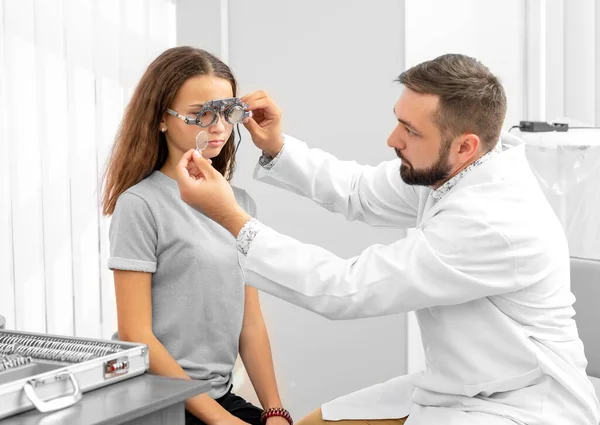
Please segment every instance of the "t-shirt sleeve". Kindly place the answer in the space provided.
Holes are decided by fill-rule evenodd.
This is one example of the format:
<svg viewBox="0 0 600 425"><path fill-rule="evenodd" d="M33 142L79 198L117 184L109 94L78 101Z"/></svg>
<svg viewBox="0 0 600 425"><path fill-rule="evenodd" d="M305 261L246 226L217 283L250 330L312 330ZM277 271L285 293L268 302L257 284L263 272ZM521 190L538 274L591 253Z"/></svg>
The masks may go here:
<svg viewBox="0 0 600 425"><path fill-rule="evenodd" d="M252 217L257 218L257 208L256 203L252 197L248 194L247 195L247 199L248 201L246 210Z"/></svg>
<svg viewBox="0 0 600 425"><path fill-rule="evenodd" d="M110 225L109 235L110 245L110 255L107 266L112 269L155 273L157 265L157 233L156 222L148 205L144 199L137 195L130 193L123 193L117 201Z"/></svg>
<svg viewBox="0 0 600 425"><path fill-rule="evenodd" d="M255 218L257 218L257 208L256 203L254 200L245 190L236 188L234 192L238 201L239 205L250 215Z"/></svg>

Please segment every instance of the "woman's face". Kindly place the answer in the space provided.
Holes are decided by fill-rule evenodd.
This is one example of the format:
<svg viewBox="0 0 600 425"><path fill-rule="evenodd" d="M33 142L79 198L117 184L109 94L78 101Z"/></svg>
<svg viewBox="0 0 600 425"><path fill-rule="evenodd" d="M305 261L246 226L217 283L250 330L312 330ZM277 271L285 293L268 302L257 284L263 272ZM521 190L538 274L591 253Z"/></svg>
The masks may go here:
<svg viewBox="0 0 600 425"><path fill-rule="evenodd" d="M233 126L219 116L217 121L211 126L203 128L196 125L190 125L175 116L165 114L161 122L161 128L167 128L165 134L170 156L174 156L178 159L187 151L196 147L196 138L199 132L205 131L208 141L208 145L202 152L202 156L207 159L217 157L232 133ZM169 108L182 115L194 117L201 109L204 103L212 100L233 97L232 85L228 80L211 75L203 75L189 78L180 88Z"/></svg>

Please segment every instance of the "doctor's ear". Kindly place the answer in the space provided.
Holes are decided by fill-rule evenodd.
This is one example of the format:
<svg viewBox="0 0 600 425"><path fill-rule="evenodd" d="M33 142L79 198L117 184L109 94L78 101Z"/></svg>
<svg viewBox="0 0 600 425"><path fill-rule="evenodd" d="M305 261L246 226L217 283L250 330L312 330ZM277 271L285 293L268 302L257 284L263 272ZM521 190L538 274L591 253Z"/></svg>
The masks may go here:
<svg viewBox="0 0 600 425"><path fill-rule="evenodd" d="M460 136L459 140L459 144L457 154L462 161L467 161L479 153L479 149L481 145L481 141L477 135L471 133Z"/></svg>

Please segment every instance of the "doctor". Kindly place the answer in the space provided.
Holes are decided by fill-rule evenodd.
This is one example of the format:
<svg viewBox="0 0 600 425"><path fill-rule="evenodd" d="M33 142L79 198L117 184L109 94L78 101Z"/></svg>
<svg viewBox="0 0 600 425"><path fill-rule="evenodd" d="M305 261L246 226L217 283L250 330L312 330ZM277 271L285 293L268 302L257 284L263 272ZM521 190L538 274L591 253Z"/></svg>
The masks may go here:
<svg viewBox="0 0 600 425"><path fill-rule="evenodd" d="M417 229L412 234L389 245L373 245L356 257L344 260L319 247L303 243L278 233L249 216L236 202L229 183L193 150L184 155L178 167L178 181L182 198L230 231L237 240L239 255L249 285L332 319L352 319L415 311L421 331L427 368L421 373L400 377L332 401L302 420L302 425L316 425L339 420L366 420L383 424L430 425L596 425L600 418L599 404L585 371L586 361L574 320L569 278L569 256L565 235L527 163L522 142L508 134L500 134L506 111L506 95L498 79L476 59L452 53L418 65L399 75L405 90L392 109L397 123L387 142L399 158L373 167L344 162L280 132L281 114L271 98L263 91L244 97L255 115L245 123L256 145L265 152L255 172L256 178L311 199L331 211L376 226Z"/></svg>

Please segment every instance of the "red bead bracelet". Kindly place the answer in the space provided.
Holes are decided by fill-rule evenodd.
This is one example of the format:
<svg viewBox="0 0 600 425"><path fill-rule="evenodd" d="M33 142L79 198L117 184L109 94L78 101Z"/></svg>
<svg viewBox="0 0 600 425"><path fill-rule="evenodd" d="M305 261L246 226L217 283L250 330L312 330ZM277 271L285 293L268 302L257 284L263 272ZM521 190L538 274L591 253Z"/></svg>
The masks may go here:
<svg viewBox="0 0 600 425"><path fill-rule="evenodd" d="M293 420L290 414L286 409L282 408L270 408L265 410L264 410L261 416L261 423L264 425L269 418L278 416L282 417L288 421L289 425L293 425Z"/></svg>

